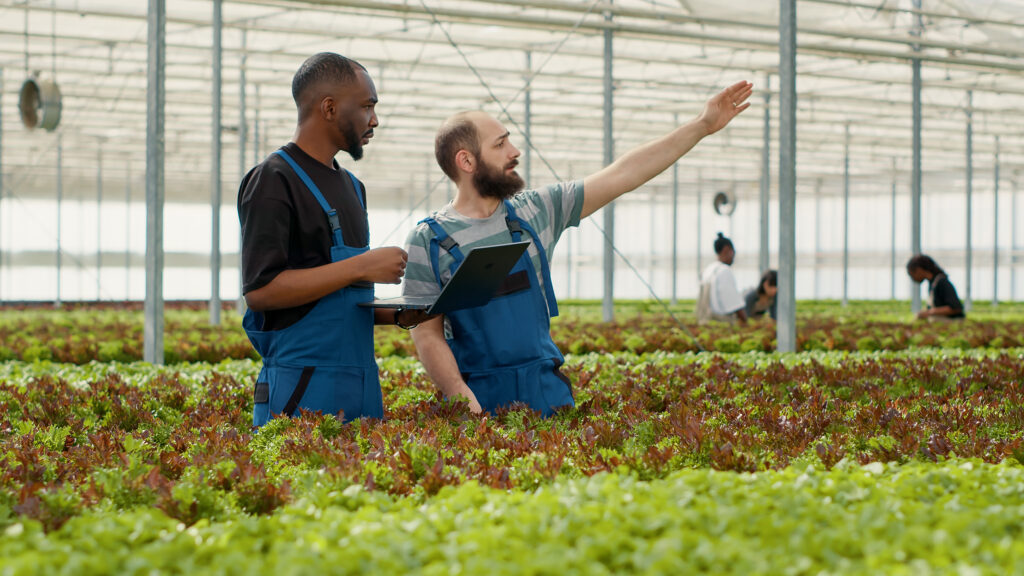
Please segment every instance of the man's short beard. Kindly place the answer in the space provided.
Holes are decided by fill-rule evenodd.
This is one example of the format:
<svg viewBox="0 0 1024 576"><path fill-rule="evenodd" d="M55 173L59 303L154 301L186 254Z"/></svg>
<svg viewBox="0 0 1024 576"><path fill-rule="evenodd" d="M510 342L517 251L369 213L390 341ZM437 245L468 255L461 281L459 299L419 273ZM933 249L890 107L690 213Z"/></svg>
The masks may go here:
<svg viewBox="0 0 1024 576"><path fill-rule="evenodd" d="M342 130L348 147L346 151L354 161L358 161L363 157L364 153L362 142L362 136L359 135L353 123L349 123L351 124Z"/></svg>
<svg viewBox="0 0 1024 576"><path fill-rule="evenodd" d="M472 177L473 183L477 191L482 197L497 198L501 200L509 199L524 188L525 184L522 178L515 171L505 174L503 169L494 167L479 158L479 167Z"/></svg>

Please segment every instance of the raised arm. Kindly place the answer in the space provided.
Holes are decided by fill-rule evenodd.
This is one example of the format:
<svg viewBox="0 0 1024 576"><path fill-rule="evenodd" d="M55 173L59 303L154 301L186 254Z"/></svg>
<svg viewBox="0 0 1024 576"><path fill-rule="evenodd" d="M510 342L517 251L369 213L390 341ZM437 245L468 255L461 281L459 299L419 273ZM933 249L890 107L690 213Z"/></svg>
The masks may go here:
<svg viewBox="0 0 1024 576"><path fill-rule="evenodd" d="M620 196L637 188L665 170L696 145L701 139L722 129L735 117L750 106L749 99L753 88L751 82L741 81L727 88L707 101L701 114L690 122L659 138L631 150L606 167L584 179L584 200L581 218L585 218Z"/></svg>

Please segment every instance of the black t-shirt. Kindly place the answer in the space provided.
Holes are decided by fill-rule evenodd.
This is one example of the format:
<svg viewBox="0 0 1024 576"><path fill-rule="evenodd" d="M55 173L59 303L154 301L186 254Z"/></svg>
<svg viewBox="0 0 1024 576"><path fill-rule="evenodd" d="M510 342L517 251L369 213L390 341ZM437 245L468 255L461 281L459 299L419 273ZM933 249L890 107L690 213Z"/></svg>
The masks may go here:
<svg viewBox="0 0 1024 576"><path fill-rule="evenodd" d="M274 153L250 171L241 182L238 199L238 210L241 227L243 294L265 286L284 270L312 268L330 263L331 231L327 216L314 196L284 158ZM348 174L336 165L331 169L311 157L293 142L282 147L309 176L317 186L327 202L338 213L344 242L347 246L362 247L367 245L368 235L367 213L361 204ZM316 301L298 307L264 312L263 330L278 330L294 324L315 306ZM359 192L365 203L365 187Z"/></svg>
<svg viewBox="0 0 1024 576"><path fill-rule="evenodd" d="M957 311L957 313L950 316L952 318L964 318L963 306L954 287L945 274L939 274L933 278L930 283L929 290L932 296L932 306L936 308L948 306Z"/></svg>

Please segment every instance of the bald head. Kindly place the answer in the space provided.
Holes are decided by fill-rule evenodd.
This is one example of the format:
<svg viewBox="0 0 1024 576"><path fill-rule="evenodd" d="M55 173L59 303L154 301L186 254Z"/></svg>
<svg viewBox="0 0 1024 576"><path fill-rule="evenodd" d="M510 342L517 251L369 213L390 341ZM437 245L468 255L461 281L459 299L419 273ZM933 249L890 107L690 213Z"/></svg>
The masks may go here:
<svg viewBox="0 0 1024 576"><path fill-rule="evenodd" d="M466 150L476 157L480 157L480 140L478 126L479 122L491 117L485 113L478 111L463 111L448 118L439 129L435 138L435 156L438 164L447 176L454 181L458 181L458 170L456 164L456 155L461 150Z"/></svg>

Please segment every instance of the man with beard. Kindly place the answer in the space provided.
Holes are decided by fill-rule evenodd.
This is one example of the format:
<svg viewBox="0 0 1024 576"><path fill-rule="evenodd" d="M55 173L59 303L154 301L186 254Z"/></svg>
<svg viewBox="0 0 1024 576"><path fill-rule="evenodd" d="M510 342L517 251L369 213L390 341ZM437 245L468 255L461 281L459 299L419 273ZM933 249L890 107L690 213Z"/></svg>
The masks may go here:
<svg viewBox="0 0 1024 576"><path fill-rule="evenodd" d="M254 388L254 426L259 426L275 415L296 415L299 409L335 414L343 411L345 420L383 416L382 397L373 350L373 325L380 322L410 326L423 319L422 312L369 309L356 304L373 299L373 283L399 283L406 266L406 252L397 246L369 250L365 187L334 160L341 149L358 161L378 124L375 108L378 96L368 72L359 64L335 53L320 53L306 59L293 78L292 92L298 111L298 125L292 140L255 167L242 180L237 204L242 234L241 254L244 296L248 307L243 326L264 363Z"/></svg>
<svg viewBox="0 0 1024 576"><path fill-rule="evenodd" d="M511 143L509 131L497 120L483 112L464 112L447 119L436 134L435 153L438 164L458 188L454 201L421 222L407 238L408 266L403 292L408 295L437 295L470 249L525 239L533 242L493 299L486 306L458 311L425 321L412 331L413 340L428 374L444 395L466 397L473 412L490 411L520 401L548 417L559 407L574 405L570 382L559 370L564 358L550 337L550 317L558 314L548 263L561 232L664 171L706 136L719 131L748 106L753 86L744 80L710 98L699 117L657 139L633 149L608 166L580 181L564 182L519 193L525 184L515 171L520 151Z"/></svg>

